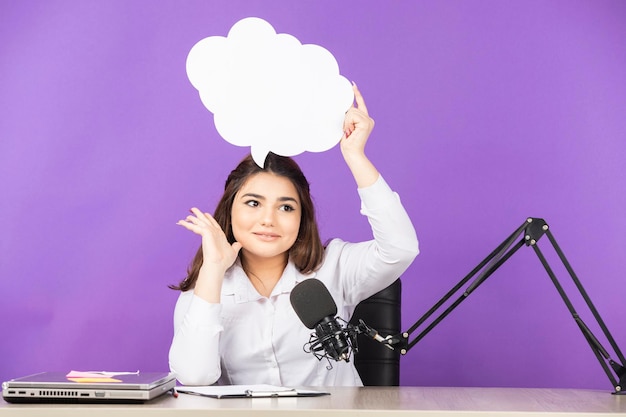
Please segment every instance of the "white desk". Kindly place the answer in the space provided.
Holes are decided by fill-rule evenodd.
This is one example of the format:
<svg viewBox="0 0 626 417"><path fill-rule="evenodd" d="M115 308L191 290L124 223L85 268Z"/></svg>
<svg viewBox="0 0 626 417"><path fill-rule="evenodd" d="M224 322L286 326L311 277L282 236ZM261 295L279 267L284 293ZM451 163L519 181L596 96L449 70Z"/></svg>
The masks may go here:
<svg viewBox="0 0 626 417"><path fill-rule="evenodd" d="M121 405L85 404L10 404L0 400L0 417L21 416L71 417L76 416L99 417L109 416L152 417L175 416L179 417L206 416L216 417L223 416L233 417L253 415L257 417L306 416L324 417L345 416L433 415L438 417L459 416L467 417L490 416L563 416L569 414L579 417L587 416L626 415L626 395L613 395L608 391L553 389L486 388L385 387L339 388L328 388L330 396L302 398L215 399L182 394L175 398L168 394L144 404Z"/></svg>

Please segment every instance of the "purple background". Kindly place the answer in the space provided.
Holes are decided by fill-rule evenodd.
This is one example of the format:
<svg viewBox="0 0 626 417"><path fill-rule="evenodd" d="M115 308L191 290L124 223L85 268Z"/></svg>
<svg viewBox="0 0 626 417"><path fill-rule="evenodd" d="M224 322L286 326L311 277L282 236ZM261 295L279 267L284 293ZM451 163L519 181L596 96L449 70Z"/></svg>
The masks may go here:
<svg viewBox="0 0 626 417"><path fill-rule="evenodd" d="M419 233L422 253L403 277L403 326L408 327L529 216L545 218L622 349L626 348L624 319L625 220L626 86L626 1L417 1L413 2L315 1L3 1L0 5L0 345L0 381L42 370L166 370L176 293L166 286L179 281L200 241L174 223L194 204L213 211L228 172L249 150L228 144L216 134L211 115L203 106L185 74L185 56L198 39L225 34L235 22L250 15L265 18L280 32L294 35L302 42L323 45L337 57L342 74L359 84L377 126L368 145L368 154L400 195ZM402 385L612 388L532 250L525 247L402 360ZM358 215L359 205L355 185L336 147L328 152L295 157L309 177L317 205L323 240L337 235L347 240L365 240L371 236L366 220ZM594 330L593 321L575 293L569 293L580 313ZM558 274L560 270L546 239L539 241Z"/></svg>

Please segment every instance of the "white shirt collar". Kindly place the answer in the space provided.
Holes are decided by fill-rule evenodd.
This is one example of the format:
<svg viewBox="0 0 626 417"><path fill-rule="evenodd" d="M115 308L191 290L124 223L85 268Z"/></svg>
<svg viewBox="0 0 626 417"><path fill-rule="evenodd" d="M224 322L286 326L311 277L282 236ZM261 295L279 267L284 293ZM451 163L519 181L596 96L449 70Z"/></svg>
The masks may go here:
<svg viewBox="0 0 626 417"><path fill-rule="evenodd" d="M234 265L226 272L222 286L222 295L229 296L234 296L235 303L242 303L256 301L264 297L255 289L242 267L239 258ZM315 277L316 273L303 274L298 271L293 262L289 261L280 279L273 290L270 297L285 293L290 293L294 286L298 283L306 279Z"/></svg>

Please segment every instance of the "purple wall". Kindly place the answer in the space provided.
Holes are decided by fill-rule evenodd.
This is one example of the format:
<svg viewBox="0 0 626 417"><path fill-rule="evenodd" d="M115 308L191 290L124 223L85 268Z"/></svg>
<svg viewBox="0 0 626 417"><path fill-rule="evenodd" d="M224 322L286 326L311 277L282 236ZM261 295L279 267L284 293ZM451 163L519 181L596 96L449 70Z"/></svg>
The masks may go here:
<svg viewBox="0 0 626 417"><path fill-rule="evenodd" d="M529 216L545 218L622 349L626 349L624 309L626 148L626 1L430 1L402 2L324 1L94 1L5 1L0 7L0 169L0 381L41 370L100 369L131 370L166 370L176 293L165 286L180 279L199 241L174 223L194 204L212 211L227 173L248 151L221 140L185 73L185 57L196 41L208 36L225 35L236 21L252 15L268 20L277 30L329 49L337 58L342 74L358 83L377 125L368 147L370 156L400 195L419 233L422 253L403 277L404 325L410 325ZM530 248L524 248L402 360L403 385L467 386L576 387L611 390L610 384ZM336 147L327 153L296 156L312 183L324 238L366 239L370 236L366 220L359 217L356 189ZM572 300L591 327L594 322L573 292ZM539 242L551 261L557 266L545 239Z"/></svg>

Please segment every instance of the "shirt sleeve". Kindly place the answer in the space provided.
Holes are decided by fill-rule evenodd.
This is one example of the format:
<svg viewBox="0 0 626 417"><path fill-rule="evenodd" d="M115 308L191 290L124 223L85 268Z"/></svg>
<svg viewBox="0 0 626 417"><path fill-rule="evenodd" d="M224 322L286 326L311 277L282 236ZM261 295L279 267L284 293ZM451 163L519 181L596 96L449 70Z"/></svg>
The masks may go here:
<svg viewBox="0 0 626 417"><path fill-rule="evenodd" d="M174 313L174 336L169 353L169 361L170 371L174 373L179 381L185 385L209 385L217 381L221 373L219 351L219 338L223 328L220 321L221 304L210 303L198 297L191 290L181 293L177 301Z"/></svg>
<svg viewBox="0 0 626 417"><path fill-rule="evenodd" d="M398 257L405 258L407 251L410 255L409 265L419 253L419 245L414 227L401 202L399 195L391 190L381 175L380 175L378 181L371 186L358 190L361 200L361 214L367 216L372 229L376 245L382 257L388 261L393 262Z"/></svg>
<svg viewBox="0 0 626 417"><path fill-rule="evenodd" d="M361 213L367 217L372 230L374 240L357 243L339 242L342 247L339 262L342 280L342 292L348 305L354 305L373 294L385 288L402 275L419 253L418 239L413 225L401 202L399 195L393 191L380 175L378 179L372 186L357 189L361 200Z"/></svg>

